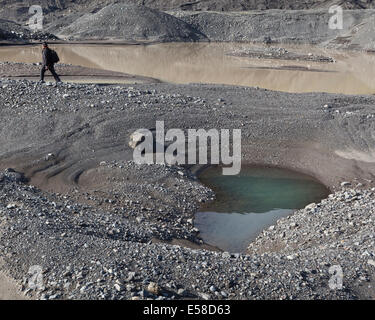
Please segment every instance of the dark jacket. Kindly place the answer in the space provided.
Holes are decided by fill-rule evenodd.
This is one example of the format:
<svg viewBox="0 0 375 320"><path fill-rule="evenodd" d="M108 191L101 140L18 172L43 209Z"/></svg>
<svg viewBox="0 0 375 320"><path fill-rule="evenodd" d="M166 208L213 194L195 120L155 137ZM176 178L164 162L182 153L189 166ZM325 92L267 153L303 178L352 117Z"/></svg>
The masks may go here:
<svg viewBox="0 0 375 320"><path fill-rule="evenodd" d="M52 65L54 63L51 60L51 50L48 48L46 48L42 50L42 60L43 58L42 64L46 66Z"/></svg>

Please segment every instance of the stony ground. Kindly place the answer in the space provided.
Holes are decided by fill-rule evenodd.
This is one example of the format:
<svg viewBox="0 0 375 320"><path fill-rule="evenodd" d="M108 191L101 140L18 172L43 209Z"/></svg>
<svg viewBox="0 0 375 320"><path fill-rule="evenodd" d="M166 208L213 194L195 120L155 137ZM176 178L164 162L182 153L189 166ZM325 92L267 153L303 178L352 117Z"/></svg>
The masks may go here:
<svg viewBox="0 0 375 320"><path fill-rule="evenodd" d="M21 184L22 176L9 170L2 173L0 181L1 195L0 201L2 232L0 241L2 255L13 277L22 282L25 294L44 299L58 299L62 298L77 299L183 299L188 298L215 299L374 299L375 252L374 213L375 198L373 192L348 190L332 196L322 204L300 211L263 234L249 249L249 254L233 254L197 250L161 244L152 244L150 240L163 226L150 227L146 219L141 223L133 222L130 218L131 204L121 212L106 211L72 202L70 197L47 194L33 187ZM344 275L343 288L339 290L331 290L328 286L330 278L330 266L341 266ZM40 266L44 285L31 290L29 270L33 266ZM290 243L287 250L267 250L262 245L262 240L267 246L272 238L281 238ZM187 179L179 183L185 187L191 182ZM295 239L302 239L310 245L299 244Z"/></svg>
<svg viewBox="0 0 375 320"><path fill-rule="evenodd" d="M43 85L27 80L0 79L0 272L19 282L26 297L44 299L375 299L375 237L374 222L375 192L374 97L324 94L289 94L254 88L196 84L174 85L145 80L146 84L109 86L47 83ZM45 33L31 33L27 26L29 2L1 0L0 16L5 20L0 20L0 39L12 42L51 39L58 33L78 40L94 38L158 41L241 41L311 43L331 47L374 50L373 10L354 10L345 13L345 29L333 31L326 27L330 16L327 10L332 1L253 1L201 1L190 3L178 0L169 2L149 0L141 2L154 9L133 6L141 1L112 6L112 1L41 1L45 16ZM242 128L243 163L275 165L301 171L314 176L331 188L333 194L318 204L312 204L268 228L250 245L246 253L230 254L204 245L194 224L194 214L202 202L212 201L216 195L199 183L190 168L134 164L128 143L130 134L140 128L155 128L155 120L165 120L166 128L219 128ZM12 69L20 78L37 71L38 65L0 64L0 75L6 77ZM268 50L259 52L241 52L236 54L264 57L288 58L293 53ZM373 1L346 1L345 7L351 9L373 8ZM343 271L343 288L330 288L334 277L332 267ZM226 12L255 9L283 9L251 12ZM317 60L330 58L307 55L299 58ZM63 66L65 72L79 72L75 67ZM186 247L169 245L177 240Z"/></svg>
<svg viewBox="0 0 375 320"><path fill-rule="evenodd" d="M116 299L131 298L180 299L189 298L212 299L339 299L374 298L374 161L373 157L374 107L375 98L371 96L349 96L325 94L289 94L253 88L193 84L189 85L155 84L110 86L48 83L41 85L31 81L2 79L0 84L1 118L0 180L1 254L5 270L23 286L24 292L33 297L45 299ZM154 128L156 120L165 120L166 128L242 128L243 164L259 163L283 166L312 174L336 192L320 204L312 205L279 222L259 236L246 253L230 255L224 252L199 249L201 241L193 219L199 203L214 200L214 194L199 183L188 168L157 165L137 165L132 162L132 151L128 145L130 133L139 128ZM328 285L331 276L330 267L339 265L344 275L343 289L333 291ZM28 273L33 266L41 266L44 287L34 289ZM198 250L168 245L174 239L184 239Z"/></svg>
<svg viewBox="0 0 375 320"><path fill-rule="evenodd" d="M375 188L368 190L358 190L349 187L330 195L328 199L324 199L318 204L310 204L304 209L286 218L280 219L277 224L264 231L248 248L248 253L277 252L291 260L298 259L307 259L315 256L318 262L327 259L331 259L333 265L341 266L345 281L351 278L353 288L361 299L374 299L375 291L375 262L374 258L375 238Z"/></svg>
<svg viewBox="0 0 375 320"><path fill-rule="evenodd" d="M310 44L333 48L363 50L374 50L374 36L371 31L374 27L374 9L343 11L343 29L329 29L329 21L333 15L326 9L317 10L277 10L234 12L217 12L205 11L201 12L187 11L168 11L168 13L177 17L186 22L206 36L211 41L255 42L272 43L303 44Z"/></svg>
<svg viewBox="0 0 375 320"><path fill-rule="evenodd" d="M260 59L272 59L281 60L304 61L308 61L328 63L333 63L336 61L331 57L321 55L317 55L312 53L299 53L287 50L287 49L279 47L280 48L271 47L267 48L263 47L259 47L253 46L255 47L244 49L239 49L226 53L230 55L242 57L246 57Z"/></svg>

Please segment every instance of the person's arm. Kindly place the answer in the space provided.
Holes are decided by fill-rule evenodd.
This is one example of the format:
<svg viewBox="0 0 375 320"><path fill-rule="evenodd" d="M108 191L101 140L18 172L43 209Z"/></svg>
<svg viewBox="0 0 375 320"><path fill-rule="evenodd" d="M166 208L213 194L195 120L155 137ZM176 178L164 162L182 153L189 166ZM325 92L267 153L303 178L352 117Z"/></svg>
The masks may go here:
<svg viewBox="0 0 375 320"><path fill-rule="evenodd" d="M42 57L43 61L42 62L44 66L47 66L47 51L45 48L42 52Z"/></svg>

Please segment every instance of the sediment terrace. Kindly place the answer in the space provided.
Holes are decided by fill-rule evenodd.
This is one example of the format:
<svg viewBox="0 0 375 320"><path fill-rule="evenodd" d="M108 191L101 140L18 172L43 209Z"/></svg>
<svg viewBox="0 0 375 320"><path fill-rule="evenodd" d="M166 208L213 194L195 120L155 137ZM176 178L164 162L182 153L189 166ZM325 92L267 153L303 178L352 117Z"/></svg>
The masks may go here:
<svg viewBox="0 0 375 320"><path fill-rule="evenodd" d="M14 168L1 174L1 218L3 222L1 244L6 267L14 278L22 282L31 265L40 265L45 268L46 290L35 293L39 298L134 298L155 297L174 298L235 298L239 299L286 298L331 298L348 299L372 296L374 244L374 193L374 106L375 98L371 96L349 96L323 93L291 94L253 88L202 84L176 85L164 83L110 86L79 84L41 85L31 81L2 79L0 86L1 105L0 158L1 169ZM318 221L320 225L324 224L330 237L315 237L307 246L289 246L286 251L278 240L269 248L262 243L251 245L249 255L194 250L160 243L180 239L200 244L199 232L191 222L200 202L213 200L214 194L198 182L186 168L146 165L140 166L132 163L132 150L128 145L130 134L140 128L154 128L156 120L164 120L166 128L215 128L242 129L243 163L285 167L310 174L338 193L322 204L297 212L291 217L307 217L303 223L306 228ZM340 264L345 270L345 289L333 291L327 286L331 264ZM280 231L279 227L266 232L290 235L297 234L303 239L303 233L288 230L288 222ZM353 226L336 232L336 223L345 220L350 212ZM150 282L157 282L160 291L152 293L148 288ZM343 180L352 184L341 191Z"/></svg>
<svg viewBox="0 0 375 320"><path fill-rule="evenodd" d="M25 66L27 73L12 72L12 65L2 66L3 77L12 74L29 80L0 80L0 297L28 297L46 299L336 299L375 299L375 234L374 225L375 193L374 98L371 85L361 92L341 91L347 93L369 93L369 95L347 95L316 93L292 94L247 87L200 84L178 85L158 82L152 74L139 77L100 70L92 56L83 58L76 54L82 67L62 66L62 71L71 76L78 74L93 82L93 77L121 77L123 81L144 83L128 85L50 84L40 85L30 80L38 67L34 65ZM143 42L198 41L285 43L314 43L323 48L345 48L374 52L374 10L351 10L344 13L344 27L341 31L328 28L330 1L253 1L239 2L216 0L186 4L182 1L141 1L157 10L132 5L139 0L113 5L112 0L83 1L41 1L45 8L45 32L33 34L21 24L0 20L0 40L12 43L55 38L54 34L68 39ZM128 147L129 136L135 129L155 127L156 120L164 120L167 128L242 128L243 163L284 167L312 175L331 189L332 194L320 203L310 205L263 231L244 254L231 254L203 245L194 223L194 215L200 204L215 199L213 192L199 183L189 168L157 165L137 165L132 162L132 150ZM0 17L24 23L31 17L26 14L30 3L1 0ZM28 283L30 266L39 266L43 272L43 287L31 290ZM331 267L343 269L343 289L331 289L328 284L333 275ZM354 82L371 83L373 78L364 65ZM361 1L347 1L344 8L372 8L374 4ZM259 53L246 51L228 52L228 56L266 56L268 48ZM307 9L313 10L275 10L244 12L204 12L208 10ZM322 70L302 65L310 79ZM293 59L293 65L277 65L280 69L301 67ZM340 81L348 81L349 91L353 86L346 73ZM16 291L15 278L23 293ZM347 65L354 67L353 58ZM263 68L275 67L275 62ZM177 9L205 11L182 11Z"/></svg>
<svg viewBox="0 0 375 320"><path fill-rule="evenodd" d="M333 189L343 181L356 179L365 186L372 186L374 162L374 96L349 96L319 93L290 94L253 88L195 84L189 85L156 84L120 86L65 84L61 85L40 85L35 82L3 80L1 89L2 101L2 163L17 162L17 167L31 178L42 175L51 179L58 175L73 177L87 168L106 160L132 160L132 150L127 144L131 133L140 128L154 128L156 120L164 120L166 128L225 128L242 130L243 163L281 166L305 172L315 177ZM43 160L48 153L55 155L48 160Z"/></svg>

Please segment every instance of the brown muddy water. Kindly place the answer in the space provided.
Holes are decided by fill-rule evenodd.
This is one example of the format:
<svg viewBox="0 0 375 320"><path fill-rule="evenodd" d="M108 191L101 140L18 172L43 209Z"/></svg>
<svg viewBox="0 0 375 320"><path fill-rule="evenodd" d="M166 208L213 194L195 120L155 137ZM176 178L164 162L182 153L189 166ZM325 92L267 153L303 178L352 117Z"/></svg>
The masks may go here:
<svg viewBox="0 0 375 320"><path fill-rule="evenodd" d="M328 50L304 46L294 47L282 46L292 53L311 54L321 55L334 58L336 63L277 59L240 57L230 55L231 53L254 48L263 49L260 45L230 43L170 43L166 44L142 45L67 44L51 45L58 53L62 63L102 69L156 78L166 82L177 83L207 83L250 86L256 86L268 89L289 92L323 92L353 94L375 94L375 55L357 52ZM40 45L29 46L8 46L0 47L0 61L23 62L40 62L41 58ZM102 78L103 82L109 82Z"/></svg>

